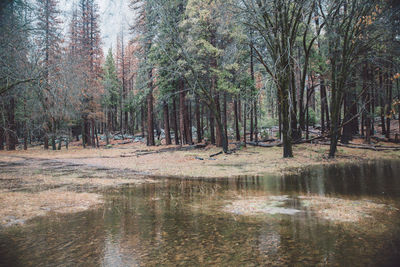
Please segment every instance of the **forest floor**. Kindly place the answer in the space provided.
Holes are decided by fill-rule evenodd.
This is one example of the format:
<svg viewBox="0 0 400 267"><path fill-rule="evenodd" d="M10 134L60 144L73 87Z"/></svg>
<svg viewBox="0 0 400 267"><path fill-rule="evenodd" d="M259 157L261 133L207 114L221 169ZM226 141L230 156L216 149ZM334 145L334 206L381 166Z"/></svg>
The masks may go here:
<svg viewBox="0 0 400 267"><path fill-rule="evenodd" d="M218 178L296 172L299 168L312 165L342 163L378 159L400 159L400 151L379 151L342 147L338 147L337 158L328 160L327 154L329 146L322 144L302 144L294 146L294 158L286 159L282 158L282 147L271 147L267 148L250 146L244 147L231 154L222 154L210 157L222 150L214 146L208 146L204 148L182 147L173 145L165 146L148 147L140 142L133 143L119 142L125 144L115 144L110 148L95 149L91 148L84 149L76 144L71 144L68 150L64 149L54 151L50 150L46 151L39 147L31 148L27 150L7 151L0 151L0 227L16 224L20 224L33 217L53 212L71 212L80 211L91 208L102 203L101 189L130 184L137 184L157 181L161 177ZM400 148L400 144L388 143L375 143L374 146L385 145ZM352 144L360 144L363 140L354 140ZM237 145L231 144L229 148L234 149Z"/></svg>

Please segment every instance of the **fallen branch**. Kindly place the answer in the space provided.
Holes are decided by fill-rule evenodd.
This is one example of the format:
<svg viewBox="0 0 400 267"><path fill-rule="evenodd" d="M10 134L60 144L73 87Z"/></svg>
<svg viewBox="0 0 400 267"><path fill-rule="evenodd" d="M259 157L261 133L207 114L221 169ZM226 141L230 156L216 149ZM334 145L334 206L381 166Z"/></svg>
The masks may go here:
<svg viewBox="0 0 400 267"><path fill-rule="evenodd" d="M223 151L220 151L220 152L213 154L209 156L211 158L215 156L223 154Z"/></svg>
<svg viewBox="0 0 400 267"><path fill-rule="evenodd" d="M362 149L378 151L400 151L400 147L392 147L367 145L362 145L344 144L338 143L337 146L351 148L358 149ZM317 144L326 145L330 145L330 143L328 142L321 142Z"/></svg>
<svg viewBox="0 0 400 267"><path fill-rule="evenodd" d="M299 140L293 143L293 144L297 144L310 143L316 140L322 139L328 137L325 135L319 135L321 136L317 136L310 139L303 140Z"/></svg>
<svg viewBox="0 0 400 267"><path fill-rule="evenodd" d="M164 148L157 150L139 150L134 152L136 153L128 154L123 154L119 156L121 157L137 157L151 154L155 154L167 152L180 151L189 151L191 150L204 148L208 145L206 144L195 144L197 145L184 146L178 147Z"/></svg>
<svg viewBox="0 0 400 267"><path fill-rule="evenodd" d="M262 147L270 147L281 146L282 144L282 142L270 144L266 144L257 142L248 141L246 144L248 145Z"/></svg>

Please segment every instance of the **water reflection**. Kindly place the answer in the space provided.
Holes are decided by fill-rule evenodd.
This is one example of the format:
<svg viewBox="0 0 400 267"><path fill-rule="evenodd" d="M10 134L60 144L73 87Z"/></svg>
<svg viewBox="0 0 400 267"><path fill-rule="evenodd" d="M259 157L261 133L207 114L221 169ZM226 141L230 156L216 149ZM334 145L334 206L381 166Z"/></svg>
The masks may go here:
<svg viewBox="0 0 400 267"><path fill-rule="evenodd" d="M389 218L378 218L373 228L367 229L360 224L340 224L318 218L295 200L298 194L312 194L349 198L377 198L399 205L400 188L399 179L400 163L392 161L380 161L361 165L340 165L321 168L310 168L298 175L255 177L244 177L236 179L212 180L167 180L158 184L149 184L106 193L106 205L102 208L77 214L52 216L35 219L31 224L21 228L10 228L0 233L0 266L78 266L82 265L121 266L207 266L212 265L229 266L307 265L372 266L396 266L400 258L400 215ZM287 205L303 211L292 215L272 215L249 217L226 213L220 208L236 197L254 197L266 195L288 195L294 197Z"/></svg>

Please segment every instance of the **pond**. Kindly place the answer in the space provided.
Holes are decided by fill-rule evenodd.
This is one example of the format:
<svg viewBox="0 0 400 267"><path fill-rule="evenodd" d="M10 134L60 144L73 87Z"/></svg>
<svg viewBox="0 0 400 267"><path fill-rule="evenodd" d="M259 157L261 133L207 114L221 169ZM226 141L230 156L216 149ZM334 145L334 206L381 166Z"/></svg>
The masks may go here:
<svg viewBox="0 0 400 267"><path fill-rule="evenodd" d="M306 168L297 175L246 177L218 180L163 179L158 183L139 185L104 192L105 204L97 209L66 215L53 215L34 219L23 226L15 226L4 229L0 232L0 266L226 266L285 266L289 265L310 266L320 265L339 266L398 266L400 259L400 161L376 161L365 163Z"/></svg>

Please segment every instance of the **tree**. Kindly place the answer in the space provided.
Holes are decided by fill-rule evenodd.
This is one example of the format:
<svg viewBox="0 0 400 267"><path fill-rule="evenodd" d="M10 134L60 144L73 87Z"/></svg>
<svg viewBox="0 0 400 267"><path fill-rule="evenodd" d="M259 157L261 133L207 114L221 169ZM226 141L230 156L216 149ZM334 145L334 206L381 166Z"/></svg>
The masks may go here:
<svg viewBox="0 0 400 267"><path fill-rule="evenodd" d="M119 99L120 88L121 86L118 77L114 59L111 48L109 49L103 69L103 76L102 80L105 91L105 95L103 99L103 102L107 119L106 133L107 143L108 145L109 132L110 132L116 116Z"/></svg>
<svg viewBox="0 0 400 267"><path fill-rule="evenodd" d="M292 131L294 126L293 122L296 122L296 112L294 111L296 107L294 83L293 62L294 47L296 39L299 33L299 27L303 18L303 13L310 12L310 1L303 0L297 1L278 0L264 1L242 0L240 9L244 11L244 16L250 20L246 25L258 33L259 37L256 44L251 44L256 54L257 59L264 67L267 72L272 78L277 88L278 100L280 107L282 122L283 157L293 157L292 146Z"/></svg>
<svg viewBox="0 0 400 267"><path fill-rule="evenodd" d="M341 127L340 123L341 109L345 93L348 86L351 70L355 68L361 54L368 48L369 44L361 37L366 34L369 24L365 21L375 8L375 4L368 1L338 1L320 2L320 11L326 25L327 35L327 39L329 46L330 75L331 77L330 81L331 93L332 91L330 114L331 114L330 143L329 157L333 158L335 155Z"/></svg>

